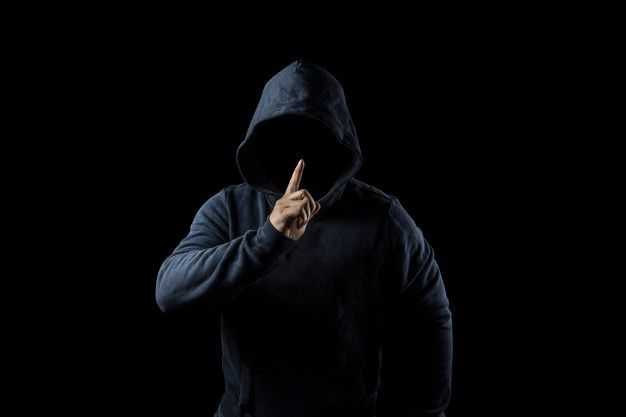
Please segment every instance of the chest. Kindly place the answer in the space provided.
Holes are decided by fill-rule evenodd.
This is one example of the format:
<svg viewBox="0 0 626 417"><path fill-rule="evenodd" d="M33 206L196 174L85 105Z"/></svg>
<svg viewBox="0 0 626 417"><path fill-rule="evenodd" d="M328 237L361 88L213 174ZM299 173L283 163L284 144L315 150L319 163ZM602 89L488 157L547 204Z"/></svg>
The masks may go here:
<svg viewBox="0 0 626 417"><path fill-rule="evenodd" d="M378 293L379 272L384 252L384 230L377 226L375 219L359 216L340 216L326 215L315 219L308 225L305 233L288 252L281 255L275 268L259 279L246 290L246 296L241 300L247 300L255 305L282 306L281 311L297 311L317 312L320 317L329 311L336 317L337 312L354 307L354 304L365 303Z"/></svg>

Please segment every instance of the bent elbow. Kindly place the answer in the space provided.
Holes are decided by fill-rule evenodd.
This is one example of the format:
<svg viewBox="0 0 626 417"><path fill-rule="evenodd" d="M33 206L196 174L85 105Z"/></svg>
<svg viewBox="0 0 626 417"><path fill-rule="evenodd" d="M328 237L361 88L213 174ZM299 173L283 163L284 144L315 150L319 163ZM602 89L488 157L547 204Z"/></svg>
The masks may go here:
<svg viewBox="0 0 626 417"><path fill-rule="evenodd" d="M175 304L172 299L167 292L160 290L161 286L157 286L155 296L157 305L163 313L168 313L173 310Z"/></svg>
<svg viewBox="0 0 626 417"><path fill-rule="evenodd" d="M157 305L162 312L167 313L171 312L175 305L173 298L169 292L163 288L163 285L159 283L156 287L155 296L156 301Z"/></svg>
<svg viewBox="0 0 626 417"><path fill-rule="evenodd" d="M167 313L171 311L175 308L176 304L176 300L172 293L172 290L168 284L169 280L167 278L166 265L164 263L159 272L157 277L155 293L155 298L157 305L162 312Z"/></svg>

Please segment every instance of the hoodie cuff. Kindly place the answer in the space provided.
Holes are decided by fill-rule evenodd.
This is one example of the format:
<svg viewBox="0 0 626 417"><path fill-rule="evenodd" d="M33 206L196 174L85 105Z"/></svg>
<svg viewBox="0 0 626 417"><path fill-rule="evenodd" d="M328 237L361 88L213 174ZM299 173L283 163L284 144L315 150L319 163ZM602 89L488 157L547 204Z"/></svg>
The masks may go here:
<svg viewBox="0 0 626 417"><path fill-rule="evenodd" d="M296 241L289 238L281 233L273 226L268 217L267 217L263 225L257 230L255 252L263 262L276 258L293 247Z"/></svg>

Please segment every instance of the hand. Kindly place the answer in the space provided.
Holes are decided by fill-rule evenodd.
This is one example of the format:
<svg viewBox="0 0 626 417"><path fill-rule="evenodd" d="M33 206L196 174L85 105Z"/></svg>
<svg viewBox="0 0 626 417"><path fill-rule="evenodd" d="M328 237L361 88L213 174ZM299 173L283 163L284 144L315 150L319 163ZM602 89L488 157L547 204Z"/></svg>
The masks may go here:
<svg viewBox="0 0 626 417"><path fill-rule="evenodd" d="M308 224L314 215L318 212L321 207L320 203L314 201L310 193L305 189L300 190L299 187L304 167L304 160L300 159L295 168L284 195L277 201L270 215L269 219L273 226L282 234L294 240L298 240L304 233Z"/></svg>

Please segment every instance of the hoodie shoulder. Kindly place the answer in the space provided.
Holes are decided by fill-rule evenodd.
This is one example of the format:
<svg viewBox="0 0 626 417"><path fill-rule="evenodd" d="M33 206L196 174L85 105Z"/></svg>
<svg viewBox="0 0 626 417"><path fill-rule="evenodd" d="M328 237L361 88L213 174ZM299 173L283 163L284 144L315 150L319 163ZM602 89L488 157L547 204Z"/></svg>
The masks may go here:
<svg viewBox="0 0 626 417"><path fill-rule="evenodd" d="M225 194L225 198L227 201L231 201L239 203L239 205L243 204L247 204L253 201L265 201L267 197L264 193L258 190L250 185L246 183L240 183L238 184L233 184L225 186L223 190Z"/></svg>
<svg viewBox="0 0 626 417"><path fill-rule="evenodd" d="M237 184L233 184L223 187L223 191L228 194L230 192L235 192L238 190L245 188L249 188L252 190L250 186L248 184L244 183L241 183Z"/></svg>
<svg viewBox="0 0 626 417"><path fill-rule="evenodd" d="M359 180L353 177L350 182L355 191L365 197L380 201L384 203L390 204L396 198L371 185Z"/></svg>

